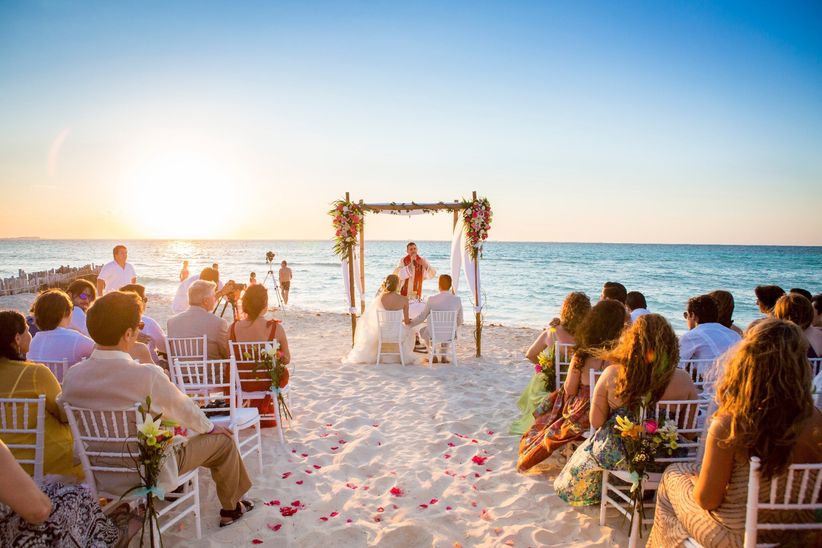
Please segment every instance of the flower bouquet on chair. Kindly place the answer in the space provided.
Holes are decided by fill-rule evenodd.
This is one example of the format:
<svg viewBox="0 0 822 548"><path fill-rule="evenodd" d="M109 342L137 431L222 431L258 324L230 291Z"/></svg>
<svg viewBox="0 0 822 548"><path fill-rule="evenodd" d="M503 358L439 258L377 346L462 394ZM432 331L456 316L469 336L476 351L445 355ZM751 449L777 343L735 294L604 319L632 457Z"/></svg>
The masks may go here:
<svg viewBox="0 0 822 548"><path fill-rule="evenodd" d="M544 375L545 379L545 391L549 393L553 392L556 388L556 378L554 354L552 349L552 351L548 353L544 351L537 355L538 363L535 367L535 373Z"/></svg>
<svg viewBox="0 0 822 548"><path fill-rule="evenodd" d="M624 461L630 474L631 484L630 494L632 511L629 531L633 525L633 519L640 519L638 530L641 538L642 530L642 523L645 518L644 507L643 482L655 462L655 458L659 451L665 451L670 455L677 449L678 429L675 422L666 420L664 414L657 418L648 416L647 409L651 394L645 396L639 410L639 420L635 423L629 416L619 415L615 418L616 423L614 427L617 431L623 444L625 455Z"/></svg>
<svg viewBox="0 0 822 548"><path fill-rule="evenodd" d="M165 499L165 491L159 484L164 463L169 456L170 450L175 444L175 433L176 421L162 420L162 414L155 415L151 413L151 399L148 395L143 403L138 406L137 431L137 445L138 455L135 459L136 470L141 482L123 494L121 499L129 495L144 496L146 500L146 506L144 519L140 537L140 546L144 546L146 534L148 535L148 544L153 548L158 545L163 547L162 538L159 529L156 499Z"/></svg>
<svg viewBox="0 0 822 548"><path fill-rule="evenodd" d="M289 377L288 369L282 362L283 355L278 342L275 340L267 344L255 361L254 371L264 370L271 380L270 390L275 400L274 405L279 405L279 412L281 419L293 420L283 395L282 389L286 387L288 383Z"/></svg>

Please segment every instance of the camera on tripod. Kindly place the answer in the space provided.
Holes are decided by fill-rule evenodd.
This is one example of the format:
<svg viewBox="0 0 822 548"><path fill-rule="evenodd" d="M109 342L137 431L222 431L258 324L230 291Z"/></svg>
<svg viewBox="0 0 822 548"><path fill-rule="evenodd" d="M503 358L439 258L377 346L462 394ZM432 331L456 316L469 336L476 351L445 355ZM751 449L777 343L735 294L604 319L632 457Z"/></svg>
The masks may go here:
<svg viewBox="0 0 822 548"><path fill-rule="evenodd" d="M215 314L221 303L223 304L222 310L220 313L220 318L224 315L226 308L230 304L232 308L233 316L235 320L239 319L237 307L238 301L241 294L246 288L247 284L238 283L233 280L229 280L225 284L222 289L216 292L217 302L213 311Z"/></svg>
<svg viewBox="0 0 822 548"><path fill-rule="evenodd" d="M266 262L268 263L272 263L275 257L275 253L274 252L269 250L269 251L266 252Z"/></svg>

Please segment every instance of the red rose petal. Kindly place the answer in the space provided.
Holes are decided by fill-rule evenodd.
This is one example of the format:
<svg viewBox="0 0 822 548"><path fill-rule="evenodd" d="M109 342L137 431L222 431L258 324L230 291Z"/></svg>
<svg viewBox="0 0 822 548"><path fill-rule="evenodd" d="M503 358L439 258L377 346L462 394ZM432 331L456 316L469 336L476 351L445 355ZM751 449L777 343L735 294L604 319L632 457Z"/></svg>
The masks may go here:
<svg viewBox="0 0 822 548"><path fill-rule="evenodd" d="M339 447L338 446L335 446L330 448L332 451L335 451L339 449Z"/></svg>
<svg viewBox="0 0 822 548"><path fill-rule="evenodd" d="M492 472L493 470L489 468L486 468L486 472Z"/></svg>
<svg viewBox="0 0 822 548"><path fill-rule="evenodd" d="M404 491L400 488L396 486L390 490L391 495L398 497L400 497L404 495Z"/></svg>
<svg viewBox="0 0 822 548"><path fill-rule="evenodd" d="M325 426L327 427L331 427L334 425L331 423L326 423Z"/></svg>
<svg viewBox="0 0 822 548"><path fill-rule="evenodd" d="M296 453L298 452L294 449L292 449L291 451L292 453Z"/></svg>
<svg viewBox="0 0 822 548"><path fill-rule="evenodd" d="M471 458L472 462L478 465L484 465L488 457L484 457L477 455Z"/></svg>
<svg viewBox="0 0 822 548"><path fill-rule="evenodd" d="M367 491L371 488L368 486L363 486L363 490L366 491Z"/></svg>
<svg viewBox="0 0 822 548"><path fill-rule="evenodd" d="M313 468L318 470L322 468L321 465L314 464L313 467Z"/></svg>
<svg viewBox="0 0 822 548"><path fill-rule="evenodd" d="M423 509L427 509L428 508L428 504L423 503L419 505L419 508Z"/></svg>
<svg viewBox="0 0 822 548"><path fill-rule="evenodd" d="M350 482L348 482L347 484L346 482L346 487L350 488L351 489L357 489L358 487L357 485Z"/></svg>
<svg viewBox="0 0 822 548"><path fill-rule="evenodd" d="M347 443L346 440L342 439L340 439L339 438L338 443L343 444Z"/></svg>
<svg viewBox="0 0 822 548"><path fill-rule="evenodd" d="M346 523L351 523L354 521L350 518L349 517L346 521Z"/></svg>
<svg viewBox="0 0 822 548"><path fill-rule="evenodd" d="M474 439L472 439L471 442L474 443L478 443L478 440Z"/></svg>
<svg viewBox="0 0 822 548"><path fill-rule="evenodd" d="M377 423L371 425L375 428L379 427L379 424L375 424Z"/></svg>
<svg viewBox="0 0 822 548"><path fill-rule="evenodd" d="M307 453L301 453L300 455L305 458L309 456Z"/></svg>
<svg viewBox="0 0 822 548"><path fill-rule="evenodd" d="M381 522L381 517L377 516L374 516L373 520L376 522Z"/></svg>
<svg viewBox="0 0 822 548"><path fill-rule="evenodd" d="M295 483L298 485L302 485L303 484L303 480L297 480Z"/></svg>
<svg viewBox="0 0 822 548"><path fill-rule="evenodd" d="M320 517L319 519L322 521L328 521L329 518L327 517Z"/></svg>
<svg viewBox="0 0 822 548"><path fill-rule="evenodd" d="M292 502L291 505L292 506L299 508L304 508L304 506L301 502L300 500L296 500Z"/></svg>
<svg viewBox="0 0 822 548"><path fill-rule="evenodd" d="M260 539L258 539L256 538L251 541L253 545L254 544L261 544L264 542Z"/></svg>
<svg viewBox="0 0 822 548"><path fill-rule="evenodd" d="M487 433L489 435L493 435L494 433L494 431L490 430L488 430Z"/></svg>
<svg viewBox="0 0 822 548"><path fill-rule="evenodd" d="M452 455L447 453L442 456L446 459L450 459Z"/></svg>
<svg viewBox="0 0 822 548"><path fill-rule="evenodd" d="M449 442L448 445L450 447L456 447L456 446L453 442Z"/></svg>
<svg viewBox="0 0 822 548"><path fill-rule="evenodd" d="M384 508L383 507L379 507L375 510L379 513L380 513L384 512Z"/></svg>
<svg viewBox="0 0 822 548"><path fill-rule="evenodd" d="M286 472L281 475L282 479L286 479L292 475L292 473L290 472Z"/></svg>
<svg viewBox="0 0 822 548"><path fill-rule="evenodd" d="M472 501L471 504L472 507L477 507L477 503L476 501Z"/></svg>
<svg viewBox="0 0 822 548"><path fill-rule="evenodd" d="M266 525L268 526L267 527L273 531L275 531L275 532L280 530L282 526L283 525L279 523L275 524L271 523Z"/></svg>
<svg viewBox="0 0 822 548"><path fill-rule="evenodd" d="M446 506L446 510L448 511L452 510L452 507L450 506Z"/></svg>
<svg viewBox="0 0 822 548"><path fill-rule="evenodd" d="M399 508L396 504L392 504L393 509L395 509L395 510Z"/></svg>
<svg viewBox="0 0 822 548"><path fill-rule="evenodd" d="M330 517L335 517L339 515L339 513L335 511L333 511L332 513L331 511Z"/></svg>
<svg viewBox="0 0 822 548"><path fill-rule="evenodd" d="M432 498L429 503L429 504L433 505L438 503L439 502L438 499L434 498Z"/></svg>

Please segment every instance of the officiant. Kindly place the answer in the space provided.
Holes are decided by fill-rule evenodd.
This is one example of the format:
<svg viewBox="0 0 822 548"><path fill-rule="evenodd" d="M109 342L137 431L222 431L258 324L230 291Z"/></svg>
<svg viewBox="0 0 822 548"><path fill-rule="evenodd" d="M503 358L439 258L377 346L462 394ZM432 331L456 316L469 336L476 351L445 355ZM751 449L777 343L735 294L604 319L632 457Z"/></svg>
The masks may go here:
<svg viewBox="0 0 822 548"><path fill-rule="evenodd" d="M422 285L424 280L431 279L436 276L436 270L422 257L418 255L417 246L414 242L409 242L406 247L407 254L404 258L400 260L395 269L394 274L398 275L401 285L401 294L409 298L410 301L422 301Z"/></svg>

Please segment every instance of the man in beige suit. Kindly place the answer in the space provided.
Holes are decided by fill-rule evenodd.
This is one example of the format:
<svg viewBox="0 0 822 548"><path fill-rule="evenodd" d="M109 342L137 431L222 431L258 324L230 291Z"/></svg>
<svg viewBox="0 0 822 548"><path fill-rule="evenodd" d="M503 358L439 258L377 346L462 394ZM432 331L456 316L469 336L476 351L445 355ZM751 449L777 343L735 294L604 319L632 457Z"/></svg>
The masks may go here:
<svg viewBox="0 0 822 548"><path fill-rule="evenodd" d="M208 359L225 359L229 357L228 335L229 325L226 320L215 315L211 312L216 305L216 283L203 280L196 280L188 289L188 295L189 305L188 309L168 319L167 324L168 337L181 338L207 336L208 354Z"/></svg>
<svg viewBox="0 0 822 548"><path fill-rule="evenodd" d="M439 293L431 296L426 300L425 308L417 317L406 323L410 327L414 327L424 322L430 315L431 311L457 311L457 326L463 325L463 310L461 299L452 292L452 279L450 275L445 274L438 277L438 281ZM420 336L430 344L430 330L427 325L420 330ZM447 359L443 356L442 363L448 363ZM433 360L436 364L438 359L434 356Z"/></svg>
<svg viewBox="0 0 822 548"><path fill-rule="evenodd" d="M163 370L155 365L139 364L127 353L138 337L141 309L136 294L115 291L107 294L96 301L87 313L87 327L97 346L89 358L73 366L66 373L58 402L65 422L64 402L77 407L102 410L118 410L127 409L151 396L151 411L177 423L188 431L188 438L183 444L175 447L175 460L172 464L169 480L172 484L178 473L182 474L201 466L209 469L221 504L221 526L231 524L255 506L241 497L252 487L247 471L235 444L230 430L213 424L192 400L171 383ZM101 474L94 476L100 488L113 494L123 492L134 484L121 474Z"/></svg>

